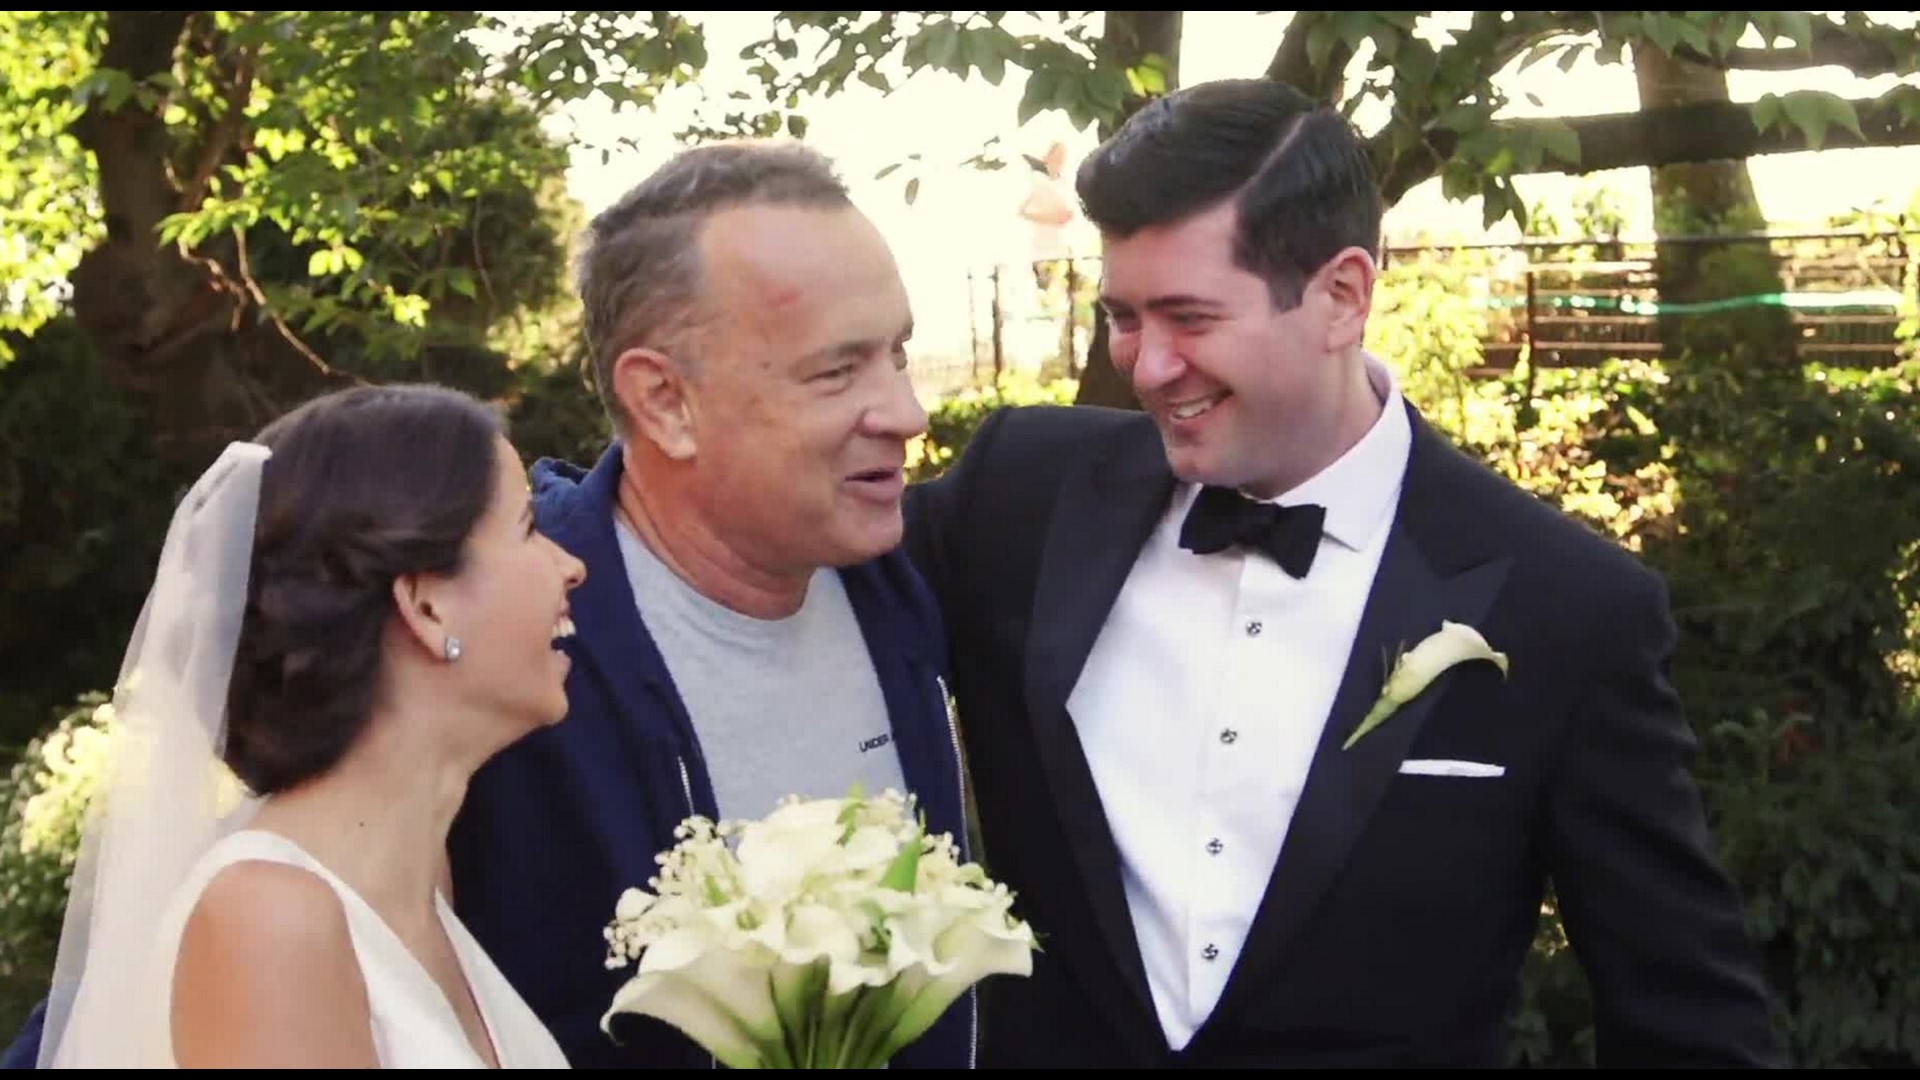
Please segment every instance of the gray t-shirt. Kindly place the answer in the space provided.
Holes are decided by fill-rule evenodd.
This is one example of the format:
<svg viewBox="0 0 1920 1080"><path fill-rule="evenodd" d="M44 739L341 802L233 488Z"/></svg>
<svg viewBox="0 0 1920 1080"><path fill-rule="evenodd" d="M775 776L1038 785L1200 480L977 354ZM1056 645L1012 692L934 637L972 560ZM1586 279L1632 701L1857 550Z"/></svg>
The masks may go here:
<svg viewBox="0 0 1920 1080"><path fill-rule="evenodd" d="M688 709L711 779L722 819L764 817L785 794L830 798L844 796L855 783L869 796L889 788L906 791L882 691L856 617L837 571L827 567L814 575L801 608L788 618L766 620L738 613L698 593L669 568L621 521L617 530L625 565L640 612Z"/></svg>

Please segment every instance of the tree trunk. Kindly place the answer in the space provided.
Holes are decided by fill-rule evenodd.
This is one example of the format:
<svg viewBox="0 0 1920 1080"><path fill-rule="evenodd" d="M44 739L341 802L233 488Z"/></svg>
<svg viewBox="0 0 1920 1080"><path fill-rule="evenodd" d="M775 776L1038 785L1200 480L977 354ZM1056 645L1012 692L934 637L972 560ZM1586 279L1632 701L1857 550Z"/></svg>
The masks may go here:
<svg viewBox="0 0 1920 1080"><path fill-rule="evenodd" d="M1169 92L1178 86L1178 69L1183 11L1106 11L1101 52L1132 69L1150 55L1157 54L1166 62L1166 87ZM1106 317L1097 315L1075 403L1135 409L1140 406L1128 382L1111 364L1108 327ZM1123 106L1122 122L1145 104L1147 99L1130 94ZM1099 133L1102 140L1111 137L1117 129L1104 126Z"/></svg>
<svg viewBox="0 0 1920 1080"><path fill-rule="evenodd" d="M1354 54L1344 38L1331 44L1321 62L1315 65L1309 45L1314 27L1334 13L1324 11L1295 11L1289 20L1281 42L1268 66L1266 78L1290 85L1318 101L1336 107L1343 103L1345 87L1345 71Z"/></svg>
<svg viewBox="0 0 1920 1080"><path fill-rule="evenodd" d="M113 109L97 97L75 124L75 137L95 156L107 235L82 257L71 276L74 316L97 350L106 377L146 411L157 456L190 466L210 461L228 440L250 437L265 421L299 400L342 380L303 352L276 324L259 319L257 300L225 265L241 258L238 239L224 236L189 254L159 240L158 228L165 216L188 208L174 178L172 137L162 117L166 99L144 105L133 95ZM100 66L122 70L137 84L169 69L193 12L111 12Z"/></svg>
<svg viewBox="0 0 1920 1080"><path fill-rule="evenodd" d="M1650 170L1656 232L1661 237L1764 233L1766 225L1744 158L1655 165ZM1758 243L1688 243L1660 243L1656 257L1658 289L1662 304L1694 304L1783 291L1778 262L1769 245ZM1750 360L1777 363L1791 362L1794 352L1792 324L1784 307L1767 305L1706 312L1662 312L1660 327L1667 358L1676 359L1689 352L1718 360L1738 354ZM1730 102L1725 70L1672 57L1655 47L1636 48L1633 61L1643 109Z"/></svg>

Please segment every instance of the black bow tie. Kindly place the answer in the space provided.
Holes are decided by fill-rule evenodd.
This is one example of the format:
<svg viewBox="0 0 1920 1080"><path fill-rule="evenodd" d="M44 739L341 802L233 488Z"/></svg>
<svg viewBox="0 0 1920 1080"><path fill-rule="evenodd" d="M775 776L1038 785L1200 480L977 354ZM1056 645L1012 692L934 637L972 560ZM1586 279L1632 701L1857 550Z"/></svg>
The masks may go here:
<svg viewBox="0 0 1920 1080"><path fill-rule="evenodd" d="M1315 557L1324 525L1325 507L1314 504L1286 506L1254 501L1229 488L1208 486L1201 490L1185 519L1180 538L1181 546L1200 554L1216 552L1237 543L1264 551L1290 575L1300 579L1307 574Z"/></svg>

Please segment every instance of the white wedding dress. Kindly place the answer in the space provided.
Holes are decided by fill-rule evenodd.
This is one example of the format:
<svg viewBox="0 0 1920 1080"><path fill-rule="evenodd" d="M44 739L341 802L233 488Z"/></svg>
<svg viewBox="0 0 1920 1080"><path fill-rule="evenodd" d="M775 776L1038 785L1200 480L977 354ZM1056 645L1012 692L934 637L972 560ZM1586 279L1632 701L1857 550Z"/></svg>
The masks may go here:
<svg viewBox="0 0 1920 1080"><path fill-rule="evenodd" d="M301 867L326 880L341 900L368 995L373 1040L382 1068L485 1068L441 988L385 922L359 894L291 840L276 833L250 829L227 834L200 858L171 901L155 941L175 954L185 922L204 888L220 870L238 861L261 860ZM442 896L435 895L439 913L490 1036L501 1068L567 1068L569 1064L551 1035L462 924ZM168 1004L153 1019L141 1057L161 1067L174 1067L169 1026L173 957L165 954L157 960L162 1000Z"/></svg>

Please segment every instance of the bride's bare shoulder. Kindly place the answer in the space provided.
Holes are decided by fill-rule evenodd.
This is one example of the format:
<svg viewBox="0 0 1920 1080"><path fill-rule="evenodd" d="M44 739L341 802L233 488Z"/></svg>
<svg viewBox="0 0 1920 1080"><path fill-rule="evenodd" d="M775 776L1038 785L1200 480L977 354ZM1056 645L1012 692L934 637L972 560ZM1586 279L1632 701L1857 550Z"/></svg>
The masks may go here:
<svg viewBox="0 0 1920 1080"><path fill-rule="evenodd" d="M184 925L174 978L172 1028L175 1058L180 1067L372 1067L378 1064L372 1040L366 990L341 900L326 881L301 867L249 859L224 867L208 883Z"/></svg>

